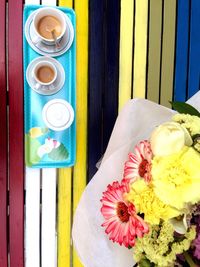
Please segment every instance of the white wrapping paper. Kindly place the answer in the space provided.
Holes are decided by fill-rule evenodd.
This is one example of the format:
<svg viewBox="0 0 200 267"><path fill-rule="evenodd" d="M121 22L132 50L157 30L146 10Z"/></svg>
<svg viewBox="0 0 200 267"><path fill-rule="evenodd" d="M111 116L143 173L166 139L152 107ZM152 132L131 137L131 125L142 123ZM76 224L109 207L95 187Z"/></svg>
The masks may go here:
<svg viewBox="0 0 200 267"><path fill-rule="evenodd" d="M132 267L134 264L133 255L133 251L114 243L108 239L108 237L101 226L104 220L100 212L101 205L100 200L102 196L102 192L106 189L107 185L115 180L122 180L124 163L127 159L128 153L133 150L134 146L141 140L148 139L153 129L160 124L171 119L173 111L169 109L144 99L135 99L129 101L118 116L117 120L101 165L99 169L84 191L74 217L74 222L72 232L73 241L81 261L85 267ZM200 110L200 93L196 93L188 102L195 107Z"/></svg>

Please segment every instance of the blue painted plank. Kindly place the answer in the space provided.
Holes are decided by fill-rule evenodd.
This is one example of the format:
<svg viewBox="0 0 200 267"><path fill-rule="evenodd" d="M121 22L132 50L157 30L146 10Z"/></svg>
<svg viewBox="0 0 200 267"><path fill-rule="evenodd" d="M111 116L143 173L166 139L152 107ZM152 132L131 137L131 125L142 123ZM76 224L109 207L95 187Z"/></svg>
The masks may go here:
<svg viewBox="0 0 200 267"><path fill-rule="evenodd" d="M102 97L104 85L104 49L105 51L104 42L105 29L104 18L104 13L106 2L105 0L102 1L90 0L89 26L89 95L88 104L89 102L88 111L88 175L89 181L97 170L95 166L97 162L101 157L103 152L102 149Z"/></svg>
<svg viewBox="0 0 200 267"><path fill-rule="evenodd" d="M119 48L120 26L120 0L107 0L106 13L106 29L105 27L106 33L105 40L106 44L105 57L105 79L104 94L103 123L103 150L105 151L118 113L118 93L119 71Z"/></svg>
<svg viewBox="0 0 200 267"><path fill-rule="evenodd" d="M188 98L195 94L200 88L199 89L200 69L200 34L199 30L200 24L200 1L198 0L192 0L191 3L191 13L190 34L190 49L189 54L190 52L189 59L189 63L188 84Z"/></svg>
<svg viewBox="0 0 200 267"><path fill-rule="evenodd" d="M177 3L177 25L176 46L175 68L174 90L174 101L182 101L184 102L186 100L187 92L188 67L188 63L189 41L189 36L190 14L190 0L179 0Z"/></svg>

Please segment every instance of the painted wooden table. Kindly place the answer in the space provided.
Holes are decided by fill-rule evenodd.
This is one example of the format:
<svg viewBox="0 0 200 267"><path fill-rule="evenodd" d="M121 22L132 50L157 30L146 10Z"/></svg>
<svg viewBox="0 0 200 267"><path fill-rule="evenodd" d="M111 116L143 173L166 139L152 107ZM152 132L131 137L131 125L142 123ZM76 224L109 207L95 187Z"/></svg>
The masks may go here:
<svg viewBox="0 0 200 267"><path fill-rule="evenodd" d="M103 154L107 145L117 114L127 100L133 97L143 97L169 107L169 99L184 101L200 89L200 38L198 29L200 24L200 0L105 0L101 1L91 0L61 0L57 2L53 0L26 0L25 4L22 0L0 0L0 127L0 216L1 220L0 237L0 267L56 267L78 267L82 266L73 247L71 239L71 228L73 220L73 215L83 190L96 171L96 164ZM24 166L23 80L22 21L24 4L56 5L75 8L77 20L77 160L75 168L57 169L31 169ZM9 24L6 28L6 16Z"/></svg>

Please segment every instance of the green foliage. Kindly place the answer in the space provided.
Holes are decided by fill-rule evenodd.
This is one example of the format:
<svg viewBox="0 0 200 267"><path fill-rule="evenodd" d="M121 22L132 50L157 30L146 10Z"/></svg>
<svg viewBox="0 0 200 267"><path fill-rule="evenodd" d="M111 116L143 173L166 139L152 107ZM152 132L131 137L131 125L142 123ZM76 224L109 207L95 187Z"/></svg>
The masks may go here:
<svg viewBox="0 0 200 267"><path fill-rule="evenodd" d="M198 110L197 110L192 106L186 103L182 102L172 102L170 101L171 104L173 109L174 109L180 113L188 114L193 115L200 117L200 114Z"/></svg>

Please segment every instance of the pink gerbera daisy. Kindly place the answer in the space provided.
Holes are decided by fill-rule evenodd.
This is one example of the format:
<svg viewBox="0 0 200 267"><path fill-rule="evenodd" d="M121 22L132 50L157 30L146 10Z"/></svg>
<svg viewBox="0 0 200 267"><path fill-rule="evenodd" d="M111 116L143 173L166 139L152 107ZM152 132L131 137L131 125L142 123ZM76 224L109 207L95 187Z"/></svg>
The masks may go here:
<svg viewBox="0 0 200 267"><path fill-rule="evenodd" d="M129 153L129 160L125 163L124 174L124 178L127 179L131 179L133 183L138 177L143 178L148 184L151 180L151 162L153 155L150 144L150 142L146 140L139 142L139 145L135 146L135 154L133 153Z"/></svg>
<svg viewBox="0 0 200 267"><path fill-rule="evenodd" d="M103 196L101 200L102 204L101 212L105 219L105 221L101 226L106 227L105 232L109 235L109 239L122 245L122 244L126 247L133 247L135 244L135 240L136 236L141 237L148 232L148 226L141 217L136 214L135 206L131 203L125 200L125 194L129 192L129 180L123 179L121 184L117 181L112 184L113 185L108 185L107 190L103 194Z"/></svg>

